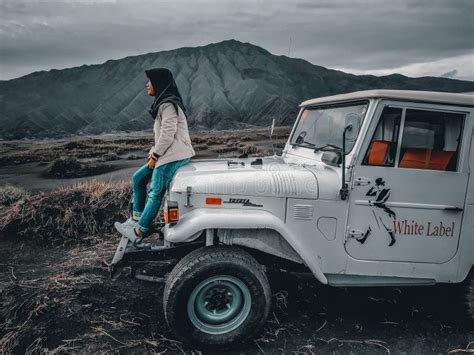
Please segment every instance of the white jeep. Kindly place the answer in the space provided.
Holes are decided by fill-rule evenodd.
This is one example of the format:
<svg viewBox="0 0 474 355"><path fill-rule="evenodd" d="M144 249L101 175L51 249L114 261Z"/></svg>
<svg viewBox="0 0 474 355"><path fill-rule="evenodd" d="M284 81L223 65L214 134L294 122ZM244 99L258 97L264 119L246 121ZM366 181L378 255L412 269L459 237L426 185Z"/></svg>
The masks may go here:
<svg viewBox="0 0 474 355"><path fill-rule="evenodd" d="M166 224L163 228L164 245L154 245L122 238L112 262L112 272L122 265L134 265L167 259L181 259L167 277L163 300L165 317L170 327L179 338L197 343L218 345L236 342L258 330L265 321L269 310L271 293L265 266L269 260L306 268L320 283L338 287L432 285L436 283L459 283L466 279L474 263L474 161L473 155L474 95L412 91L373 90L313 99L303 102L297 119L281 156L259 158L195 160L178 170L170 185L164 208ZM155 276L133 273L138 279L161 280Z"/></svg>

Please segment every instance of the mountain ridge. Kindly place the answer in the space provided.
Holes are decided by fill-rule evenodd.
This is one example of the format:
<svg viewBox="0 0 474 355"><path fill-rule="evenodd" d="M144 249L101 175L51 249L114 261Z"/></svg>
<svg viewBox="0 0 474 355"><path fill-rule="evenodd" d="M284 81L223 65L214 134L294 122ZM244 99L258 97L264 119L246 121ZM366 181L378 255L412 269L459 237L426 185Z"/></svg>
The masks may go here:
<svg viewBox="0 0 474 355"><path fill-rule="evenodd" d="M0 103L2 107L0 114L0 137L5 139L53 137L151 129L153 121L147 112L153 100L145 94L146 77L144 70L153 67L167 67L173 72L187 108L190 129L221 129L244 128L266 125L275 117L279 124L292 124L300 102L310 98L375 88L463 92L474 91L474 82L432 77L412 78L397 74L380 77L369 75L356 75L315 65L303 59L272 54L263 48L234 40L227 40L198 47L187 47L108 60L101 64L84 65L77 67L36 72L21 77L0 82Z"/></svg>

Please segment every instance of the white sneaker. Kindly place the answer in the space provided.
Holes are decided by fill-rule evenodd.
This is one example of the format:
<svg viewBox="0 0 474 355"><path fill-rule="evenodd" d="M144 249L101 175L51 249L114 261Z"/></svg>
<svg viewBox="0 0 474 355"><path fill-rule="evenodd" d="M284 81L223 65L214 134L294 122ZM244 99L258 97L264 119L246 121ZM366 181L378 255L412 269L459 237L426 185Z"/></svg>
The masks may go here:
<svg viewBox="0 0 474 355"><path fill-rule="evenodd" d="M133 243L140 243L142 239L142 237L135 234L134 227L134 225L116 222L115 221L114 225L118 232L123 236L127 238Z"/></svg>
<svg viewBox="0 0 474 355"><path fill-rule="evenodd" d="M133 225L131 226L136 227L138 223L139 222L135 220L131 217L126 220L126 221L121 224L126 225Z"/></svg>

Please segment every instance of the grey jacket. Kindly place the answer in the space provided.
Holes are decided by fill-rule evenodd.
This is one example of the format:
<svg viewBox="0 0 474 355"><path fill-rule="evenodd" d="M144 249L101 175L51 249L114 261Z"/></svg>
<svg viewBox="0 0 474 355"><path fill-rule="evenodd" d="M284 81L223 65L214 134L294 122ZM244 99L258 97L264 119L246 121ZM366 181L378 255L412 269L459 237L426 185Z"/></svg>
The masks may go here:
<svg viewBox="0 0 474 355"><path fill-rule="evenodd" d="M159 107L157 116L154 122L154 134L155 144L150 148L149 155L154 152L160 156L155 165L155 168L162 165L175 161L193 157L195 152L192 146L189 134L186 117L182 109L178 106L179 113L178 115L173 104L169 103L164 103Z"/></svg>

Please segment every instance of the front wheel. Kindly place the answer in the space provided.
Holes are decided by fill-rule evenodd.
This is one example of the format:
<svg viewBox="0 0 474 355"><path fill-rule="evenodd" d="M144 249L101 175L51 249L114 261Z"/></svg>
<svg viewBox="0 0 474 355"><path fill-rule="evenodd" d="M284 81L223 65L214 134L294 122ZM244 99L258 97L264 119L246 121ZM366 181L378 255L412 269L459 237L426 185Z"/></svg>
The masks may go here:
<svg viewBox="0 0 474 355"><path fill-rule="evenodd" d="M174 333L182 340L198 344L219 345L234 343L259 330L265 321L269 311L271 294L268 280L263 267L251 255L239 248L222 246L213 246L198 249L185 256L175 267L168 277L164 292L164 311L166 320Z"/></svg>

